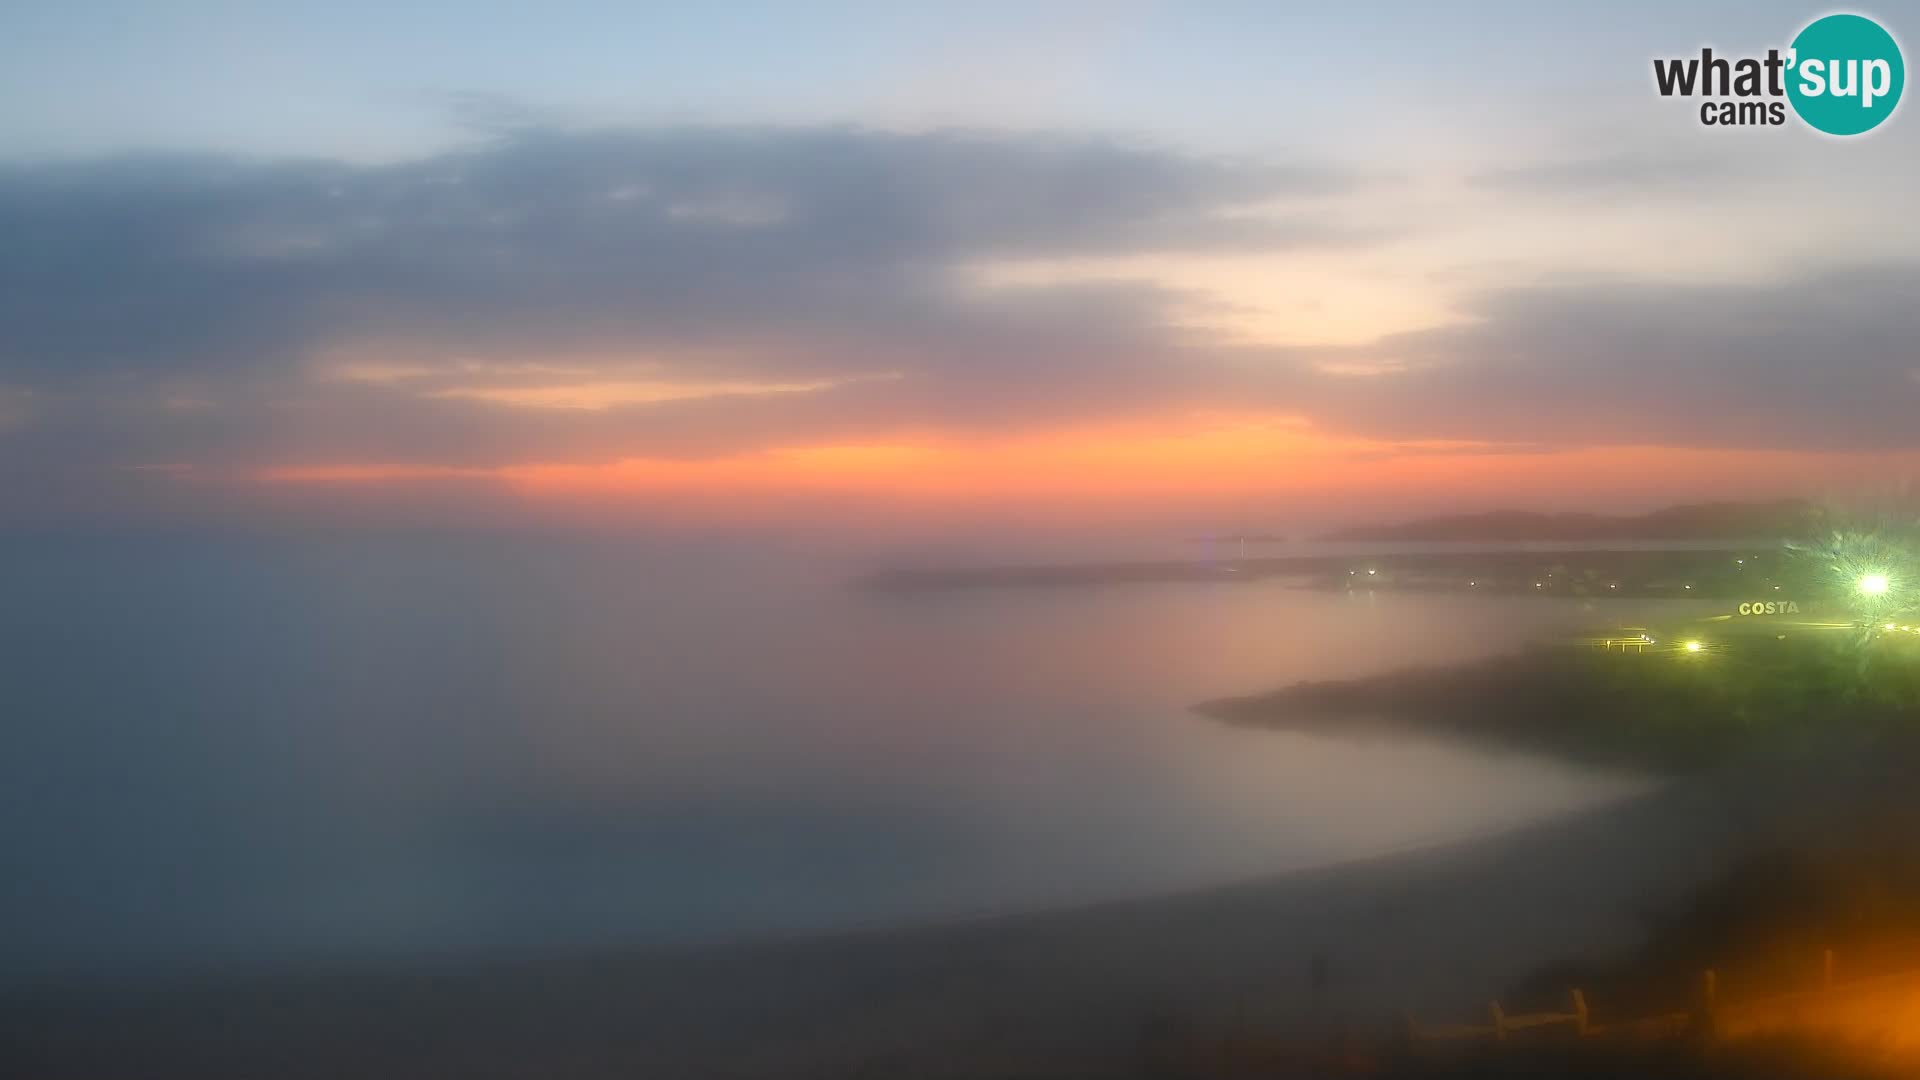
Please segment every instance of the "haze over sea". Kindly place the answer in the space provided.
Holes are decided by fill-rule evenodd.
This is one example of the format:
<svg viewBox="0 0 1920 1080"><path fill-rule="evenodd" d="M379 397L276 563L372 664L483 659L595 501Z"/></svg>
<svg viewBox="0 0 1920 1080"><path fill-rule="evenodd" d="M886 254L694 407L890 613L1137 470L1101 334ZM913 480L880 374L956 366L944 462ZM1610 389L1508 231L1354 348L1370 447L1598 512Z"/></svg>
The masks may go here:
<svg viewBox="0 0 1920 1080"><path fill-rule="evenodd" d="M847 586L874 559L723 539L416 535L13 537L0 539L0 655L6 656L7 751L0 758L8 889L0 893L0 945L13 981L73 980L731 939L967 917L1195 888L1496 830L1642 789L1644 781L1484 748L1409 738L1348 740L1225 728L1186 711L1199 699L1496 653L1584 617L1576 601L1424 594L1332 594L1270 582L885 594Z"/></svg>

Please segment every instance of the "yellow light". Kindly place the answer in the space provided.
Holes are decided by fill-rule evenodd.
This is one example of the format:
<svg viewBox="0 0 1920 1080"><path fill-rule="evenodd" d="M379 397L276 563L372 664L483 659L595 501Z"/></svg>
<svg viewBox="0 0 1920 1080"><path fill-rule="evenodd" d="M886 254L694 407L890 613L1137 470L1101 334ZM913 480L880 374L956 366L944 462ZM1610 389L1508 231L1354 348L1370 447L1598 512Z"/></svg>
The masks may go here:
<svg viewBox="0 0 1920 1080"><path fill-rule="evenodd" d="M1685 643L1684 648L1689 652L1698 652L1702 650L1703 646L1701 642L1697 640L1690 640Z"/></svg>
<svg viewBox="0 0 1920 1080"><path fill-rule="evenodd" d="M1878 572L1864 574L1858 581L1858 589L1863 595L1874 596L1884 595L1889 589L1890 581L1887 574Z"/></svg>

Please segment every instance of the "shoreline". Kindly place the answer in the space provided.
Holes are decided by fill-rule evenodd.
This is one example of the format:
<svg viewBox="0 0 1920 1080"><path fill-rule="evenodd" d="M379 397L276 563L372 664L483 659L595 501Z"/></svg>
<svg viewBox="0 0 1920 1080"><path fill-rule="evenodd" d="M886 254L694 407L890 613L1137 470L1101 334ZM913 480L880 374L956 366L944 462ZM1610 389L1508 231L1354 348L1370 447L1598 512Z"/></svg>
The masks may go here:
<svg viewBox="0 0 1920 1080"><path fill-rule="evenodd" d="M1192 706L1201 718L1235 727L1326 735L1370 733L1424 735L1541 754L1577 764L1680 777L1750 758L1783 753L1816 753L1838 736L1900 730L1908 714L1898 678L1883 689L1863 676L1862 656L1905 660L1905 639L1864 651L1854 648L1852 635L1785 621L1726 625L1704 620L1655 638L1631 652L1586 635L1455 665L1404 668L1356 678L1299 682L1264 692L1211 699Z"/></svg>
<svg viewBox="0 0 1920 1080"><path fill-rule="evenodd" d="M668 950L616 951L510 964L341 972L93 1001L75 995L11 1007L0 1047L43 1047L30 1072L50 1076L461 1074L460 1061L552 1076L648 1075L845 1076L867 1068L910 1075L1016 1075L1078 1069L1125 1076L1137 1065L1139 1033L1168 1018L1199 1027L1227 1022L1283 1030L1316 1015L1371 1029L1407 1009L1430 1017L1469 1016L1488 999L1550 963L1627 954L1643 940L1645 912L1676 904L1728 866L1768 843L1822 835L1869 791L1882 791L1893 754L1847 752L1819 779L1765 764L1701 774L1642 795L1477 839L1281 874L1196 892L910 928ZM1331 976L1318 1002L1306 974L1315 953L1325 955ZM208 1061L204 1048L235 1028L250 1034ZM1812 787L1822 814L1782 812L1810 800Z"/></svg>
<svg viewBox="0 0 1920 1080"><path fill-rule="evenodd" d="M1622 541L1614 543L1482 545L1466 546L1449 542L1360 545L1349 551L1280 555L899 568L855 578L853 587L882 594L914 594L976 589L1093 587L1168 583L1290 581L1321 589L1480 593L1500 595L1587 596L1596 599L1725 599L1794 580L1777 541Z"/></svg>

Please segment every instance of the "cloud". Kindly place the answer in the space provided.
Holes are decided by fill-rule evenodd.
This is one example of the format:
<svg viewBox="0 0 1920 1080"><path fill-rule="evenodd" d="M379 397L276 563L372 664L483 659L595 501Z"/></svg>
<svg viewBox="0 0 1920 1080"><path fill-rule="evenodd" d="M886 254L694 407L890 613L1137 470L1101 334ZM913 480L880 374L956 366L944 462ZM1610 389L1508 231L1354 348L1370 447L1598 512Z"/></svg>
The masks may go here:
<svg viewBox="0 0 1920 1080"><path fill-rule="evenodd" d="M817 447L893 446L1072 429L1149 430L1191 417L1295 418L1322 433L1427 446L1429 456L1611 445L1844 449L1914 448L1920 267L1893 262L1743 284L1568 277L1458 297L1458 321L1355 346L1251 347L1199 328L1192 316L1226 301L1151 275L1152 256L1373 252L1393 235L1368 221L1381 193L1339 167L1197 157L1100 138L959 132L903 134L827 128L564 131L517 119L482 146L389 166L145 157L0 169L0 450L14 462L72 469L166 463L163 478L205 467L381 466L425 477L472 477L506 464L714 458ZM1492 187L1630 191L1675 180L1666 163L1607 159L1483 176ZM1133 276L1012 280L980 275L979 266L1023 260L1144 268Z"/></svg>
<svg viewBox="0 0 1920 1080"><path fill-rule="evenodd" d="M514 459L729 452L745 444L873 426L1056 420L1177 381L1163 364L1182 336L1172 312L1203 300L1147 281L983 288L960 268L1003 255L1256 249L1372 242L1301 209L1360 184L1338 169L1197 158L1093 137L752 129L567 132L522 125L508 138L406 164L252 163L207 157L145 157L6 168L0 184L0 379L45 392L40 425L9 449L65 462L366 456L472 464ZM579 404L593 398L594 409L500 409L502 402ZM165 404L195 400L191 416Z"/></svg>
<svg viewBox="0 0 1920 1080"><path fill-rule="evenodd" d="M821 392L850 382L887 377L883 375L841 380L820 379L796 382L680 382L652 379L613 380L605 379L572 380L508 386L486 385L454 385L424 392L430 397L472 400L519 408L599 411L627 406L728 397L747 397Z"/></svg>
<svg viewBox="0 0 1920 1080"><path fill-rule="evenodd" d="M1911 449L1920 443L1911 418L1920 398L1908 377L1920 338L1920 266L1895 262L1749 284L1614 281L1503 290L1482 295L1466 305L1474 320L1463 325L1402 335L1350 353L1356 359L1392 360L1398 369L1375 378L1323 384L1311 396L1314 413L1350 429L1415 437L1459 437L1582 444L1633 444L1837 450Z"/></svg>
<svg viewBox="0 0 1920 1080"><path fill-rule="evenodd" d="M951 332L944 271L958 261L1005 255L1272 248L1362 242L1312 215L1274 212L1275 201L1337 193L1355 182L1335 170L1200 159L1097 139L956 132L906 136L849 130L699 129L588 133L523 128L487 146L405 164L359 168L324 162L261 165L202 158L145 158L0 171L0 329L0 375L249 368L290 363L315 347L346 338L407 336L515 349L566 349L587 341L692 342L892 338L914 320Z"/></svg>
<svg viewBox="0 0 1920 1080"><path fill-rule="evenodd" d="M1693 149L1663 148L1557 158L1484 170L1468 178L1473 185L1505 193L1556 196L1629 196L1643 199L1653 193L1675 189L1694 191L1704 189L1726 191L1729 187L1754 182L1768 174L1733 153L1706 154Z"/></svg>
<svg viewBox="0 0 1920 1080"><path fill-rule="evenodd" d="M31 413L33 395L29 391L9 388L0 384L0 432L26 423Z"/></svg>

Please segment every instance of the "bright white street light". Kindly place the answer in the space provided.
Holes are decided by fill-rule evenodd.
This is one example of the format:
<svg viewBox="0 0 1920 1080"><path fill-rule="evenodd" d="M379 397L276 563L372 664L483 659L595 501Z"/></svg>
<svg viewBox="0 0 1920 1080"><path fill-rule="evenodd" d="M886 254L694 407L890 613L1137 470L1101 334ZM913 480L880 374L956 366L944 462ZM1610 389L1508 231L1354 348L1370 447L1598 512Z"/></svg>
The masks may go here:
<svg viewBox="0 0 1920 1080"><path fill-rule="evenodd" d="M1863 595L1872 596L1884 595L1889 590L1890 582L1888 574L1877 572L1864 574L1858 581L1858 588Z"/></svg>

